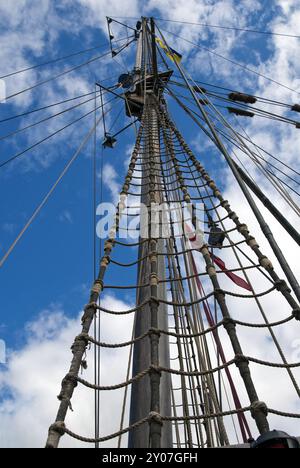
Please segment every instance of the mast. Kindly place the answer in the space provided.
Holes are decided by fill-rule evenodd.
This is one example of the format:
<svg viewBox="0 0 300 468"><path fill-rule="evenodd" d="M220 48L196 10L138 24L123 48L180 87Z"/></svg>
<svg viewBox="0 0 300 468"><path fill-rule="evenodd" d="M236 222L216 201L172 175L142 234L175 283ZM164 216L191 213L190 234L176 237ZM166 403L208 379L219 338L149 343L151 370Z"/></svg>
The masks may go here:
<svg viewBox="0 0 300 468"><path fill-rule="evenodd" d="M138 285L149 284L149 288L141 288L137 290L137 306L147 301L150 287L153 301L141 308L136 312L134 336L137 337L153 328L168 330L168 319L167 306L161 303L157 304L154 298L166 299L166 290L165 283L156 284L157 280L165 280L165 271L164 256L156 254L164 252L164 241L160 239L153 239L151 231L151 210L141 216L141 236L139 240L143 241L143 233L148 235L148 240L140 245L139 252ZM143 19L142 31L138 43L135 71L142 70L142 59L144 63L145 82L147 88L147 81L153 80L154 86L148 90L141 87L141 93L144 93L144 103L147 107L145 118L145 129L146 135L145 150L141 156L142 170L142 178L144 185L141 203L147 207L154 203L162 203L161 195L157 190L157 184L161 182L155 171L156 165L160 160L159 131L155 100L160 98L157 83L157 65L155 49L155 44L149 38L147 19ZM151 412L167 416L171 416L171 380L169 374L165 374L161 377L158 372L152 371L149 378L142 379L132 384L130 415L130 425L147 416ZM156 334L151 334L149 339L138 342L134 345L132 375L136 375L151 365L157 366L170 367L169 348L169 341L166 335L160 337ZM159 422L154 421L148 425L144 425L131 431L129 437L129 448L145 448L149 446L149 438L151 448L172 447L172 434L171 425L168 423L161 426ZM151 66L148 75L147 70L148 59L150 59ZM148 233L145 232L145 227L148 223ZM153 20L151 25L153 33ZM153 43L150 51L149 45ZM141 73L139 79L143 78Z"/></svg>

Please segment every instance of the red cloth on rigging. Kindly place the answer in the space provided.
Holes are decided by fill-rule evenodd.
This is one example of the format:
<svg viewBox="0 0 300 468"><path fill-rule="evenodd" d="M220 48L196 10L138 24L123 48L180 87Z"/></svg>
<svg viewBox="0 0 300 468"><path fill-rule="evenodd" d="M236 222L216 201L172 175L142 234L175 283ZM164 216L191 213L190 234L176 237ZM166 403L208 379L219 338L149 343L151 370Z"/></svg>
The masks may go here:
<svg viewBox="0 0 300 468"><path fill-rule="evenodd" d="M213 254L211 254L211 256L214 262L226 275L228 277L237 285L240 287L245 289L249 291L253 291L249 283L245 281L245 280L234 273L227 270L225 263L223 260Z"/></svg>
<svg viewBox="0 0 300 468"><path fill-rule="evenodd" d="M237 412L237 416L243 440L246 443L252 436L245 414L241 412ZM237 410L241 409L242 407L229 367L225 367L225 372L228 379L229 385L231 390L234 403ZM223 364L227 364L227 360L224 351L217 329L214 329L212 332L217 348L217 350ZM214 318L208 301L204 299L203 303L202 303L206 318L210 327L214 327L216 323ZM195 275L198 290L201 297L205 296L205 292L202 283L199 278L197 269L195 261L192 253L190 253L192 264L192 268Z"/></svg>

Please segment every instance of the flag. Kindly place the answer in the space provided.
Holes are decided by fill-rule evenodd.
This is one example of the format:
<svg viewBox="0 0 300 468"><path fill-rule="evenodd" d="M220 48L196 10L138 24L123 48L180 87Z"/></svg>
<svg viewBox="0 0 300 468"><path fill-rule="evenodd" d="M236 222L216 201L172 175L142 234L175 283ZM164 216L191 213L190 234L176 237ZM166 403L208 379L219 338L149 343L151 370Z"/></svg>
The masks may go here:
<svg viewBox="0 0 300 468"><path fill-rule="evenodd" d="M234 283L240 287L252 292L252 289L248 282L234 273L227 270L226 266L224 261L215 255L211 253L211 256L214 262ZM185 230L189 241L191 246L195 250L199 250L203 247L204 243L204 238L200 235L196 235L195 230L194 232L186 222L185 224ZM196 269L196 264L195 267Z"/></svg>
<svg viewBox="0 0 300 468"><path fill-rule="evenodd" d="M245 289L249 291L253 291L250 285L242 278L232 272L228 271L225 264L223 260L216 256L212 254L211 255L214 262L226 275L228 277L237 285L240 287Z"/></svg>
<svg viewBox="0 0 300 468"><path fill-rule="evenodd" d="M182 55L175 50L165 44L160 38L156 37L156 41L159 45L164 51L165 53L170 59L171 60L177 63L180 63L182 59Z"/></svg>
<svg viewBox="0 0 300 468"><path fill-rule="evenodd" d="M189 225L186 222L184 225L186 235L190 243L191 247L195 250L199 250L203 247L204 243L204 234L201 230L196 231L191 229Z"/></svg>

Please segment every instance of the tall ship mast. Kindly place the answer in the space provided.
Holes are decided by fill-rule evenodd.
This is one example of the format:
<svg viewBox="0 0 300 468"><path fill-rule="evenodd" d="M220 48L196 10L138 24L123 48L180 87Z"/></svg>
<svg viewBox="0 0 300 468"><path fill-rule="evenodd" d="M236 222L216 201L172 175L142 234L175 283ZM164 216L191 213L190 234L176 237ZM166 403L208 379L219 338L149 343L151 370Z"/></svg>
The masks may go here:
<svg viewBox="0 0 300 468"><path fill-rule="evenodd" d="M70 353L71 364L62 381L58 399L58 412L50 422L46 448L57 448L68 437L81 446L122 448L179 449L241 447L300 448L296 429L300 413L291 410L291 402L281 397L282 388L289 388L293 394L293 404L299 404L300 362L292 358L283 341L300 323L300 284L273 229L273 221L288 235L297 256L300 240L298 229L289 220L289 213L300 215L295 169L256 143L243 127L243 121L268 119L293 127L296 133L300 127L298 103L286 103L250 94L243 89L236 90L194 80L185 63L177 35L164 30L156 19L143 17L132 25L109 17L107 23L111 57L126 65L117 81L97 80L92 95L94 107L90 113L94 118L93 124L58 178L15 241L0 261L2 267L20 240L85 147L90 143L95 143L94 178L95 189L94 208L102 218L94 242L96 265L94 279ZM114 192L115 205L109 215L98 186L107 175L103 160L104 152L113 159L119 138L127 136L134 131L134 145L128 137L122 156L122 164L126 163L126 173L119 193ZM230 178L230 183L241 199L239 208L225 194L225 178ZM282 212L267 194L265 183L285 202L286 212ZM90 414L90 433L85 433L76 419L80 412ZM187 128L182 125L183 119L197 130L197 146L185 136ZM126 52L134 49L134 63L125 63ZM220 160L207 164L207 158L216 150ZM116 39L115 30L126 31L126 37ZM266 353L254 345L266 342ZM101 148L101 161L97 162L96 149ZM248 169L251 163L256 170L256 178ZM125 124L114 127L121 115ZM4 162L0 167L19 157L21 153ZM286 109L290 114L280 112L277 107ZM107 114L112 111L114 125ZM247 220L248 209L253 217ZM119 338L126 332L127 340ZM119 304L129 304L125 310Z"/></svg>
<svg viewBox="0 0 300 468"><path fill-rule="evenodd" d="M299 235L245 171L232 157L225 144L225 139L257 161L257 156L244 137L239 134L214 104L211 93L192 80L181 63L181 55L171 47L153 19L142 18L135 27L136 59L133 71L118 78L126 115L136 121L136 139L117 206L114 221L105 244L98 274L82 319L82 331L76 338L72 347L73 357L70 369L62 383L59 408L55 422L50 426L47 447L57 447L63 434L97 445L125 440L129 448L220 447L234 445L234 438L245 444L257 439L263 441L280 433L282 418L294 416L270 406L268 400L261 397L253 368L262 365L267 375L268 369L276 369L287 376L298 398L300 394L292 363L288 362L281 347L275 329L300 320L300 293L299 284L257 204L253 194L265 204L276 218L299 244ZM246 221L223 196L220 188L201 162L201 155L194 154L169 111L167 97L175 100L180 107L199 127L212 144L216 146L228 165L285 275L285 279L277 273L270 258L263 252ZM115 433L103 435L99 423L101 416L101 403L96 406L96 437L90 439L74 434L65 422L74 391L79 384L97 392L124 390L121 426ZM97 383L88 382L79 375L88 344L113 351L121 347L130 347L126 381L106 387L101 384L101 369ZM118 267L125 269L137 265L136 305L127 311L108 310L102 306L101 296L108 287L105 278L107 269ZM101 314L116 314L120 321L128 314L134 314L132 338L126 343L104 343L90 333L93 322L101 324ZM239 336L242 327L249 327L253 336L263 329L273 343L277 361L262 360L248 354ZM257 98L240 92L232 92L226 97L228 113L250 118L254 117ZM128 216L140 206L139 233L138 241L122 243L119 239L123 215ZM273 320L265 306L265 298L274 293L283 299L287 314L280 320ZM136 260L123 264L115 260L118 250L135 248ZM251 303L251 317L246 313L241 320L236 319L234 311L243 309L245 303ZM188 93L185 100L172 90L171 84L177 85ZM278 415L276 433L270 429L269 415ZM257 290L250 279L253 273L261 278L261 287ZM113 146L115 137L105 134L104 146ZM258 324L252 321L254 308L262 316ZM101 93L118 94L98 83ZM293 203L285 189L280 184L278 188ZM111 40L113 19L109 18L108 23ZM96 361L101 359L101 353L96 354ZM174 68L168 67L168 58Z"/></svg>

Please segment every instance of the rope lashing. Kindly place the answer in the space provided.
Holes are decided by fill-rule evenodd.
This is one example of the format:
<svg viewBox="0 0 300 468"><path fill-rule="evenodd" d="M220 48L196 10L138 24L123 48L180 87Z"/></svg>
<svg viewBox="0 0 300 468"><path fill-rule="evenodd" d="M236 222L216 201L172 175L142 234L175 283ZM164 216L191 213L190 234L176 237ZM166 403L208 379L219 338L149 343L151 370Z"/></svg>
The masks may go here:
<svg viewBox="0 0 300 468"><path fill-rule="evenodd" d="M300 363L282 363L270 362L246 355L241 348L237 334L237 326L268 329L290 322L294 318L300 321L300 309L292 297L288 284L277 276L269 258L263 255L255 238L251 236L248 227L240 221L238 216L223 197L215 182L196 159L176 128L169 119L165 106L157 106L156 113L145 106L146 125L141 129L122 188L114 222L105 245L100 267L100 274L92 286L90 302L84 310L82 333L76 337L71 351L77 356L92 343L100 348L114 349L144 345L143 339L150 338L151 362L142 365L130 380L128 372L124 382L112 385L97 385L82 379L74 369L67 374L62 384L61 398L64 408L69 405L72 392L78 383L96 391L106 391L124 389L146 377L142 384L150 380L151 391L160 387L160 378L176 376L181 380L181 405L174 399L173 416L163 416L152 406L147 416L123 429L123 421L119 431L104 437L86 438L71 432L64 424L64 410L59 412L56 423L50 427L48 443L51 447L54 432L60 436L66 434L86 443L102 443L132 431L146 423L150 423L150 438L160 436L164 422L183 422L187 447L195 446L194 440L202 441L202 446L213 444L213 437L220 446L226 441L226 431L223 432L222 418L227 416L242 415L250 411L261 433L268 430L267 415L272 412L256 393L250 372L252 365L290 369L300 367ZM204 233L212 235L201 253L207 270L194 275L189 257L196 249L175 248L175 244L183 240L173 235L165 241L166 253L161 250L157 239L147 238L131 243L116 240L117 233L121 231L120 219L124 214L129 215L126 205L126 197L130 195L148 197L149 205L165 197L168 202L177 198L193 207L196 199L213 206L205 208L207 229ZM221 246L236 252L240 244L250 247L259 259L250 266L233 269L227 272L240 271L256 268L270 277L271 287L259 293L242 294L224 290L218 282L219 274L225 272L217 270L210 248ZM107 287L125 289L126 286L104 286L103 276L109 263L123 268L146 264L148 268L146 276L133 287L144 301L127 310L110 310L97 304L98 297ZM279 290L288 301L293 315L268 323L249 323L233 319L229 314L226 296L243 299L258 299ZM151 328L133 334L130 340L119 343L108 343L90 337L88 329L92 320L101 316L100 312L121 316L133 313L138 317L144 307L151 317ZM231 403L227 407L221 391L222 377L228 377L229 367L234 365L238 367L249 397L250 406L243 408L235 402L232 387L227 385L234 400L235 410L231 410ZM232 344L234 359L223 358L217 344L215 365L209 361L210 351L206 347L206 338L208 334L218 335L217 329L223 326ZM171 360L178 361L179 369L162 365L158 355L160 334L174 338L172 345L177 346L176 353L172 353ZM123 247L140 247L147 255L139 254L139 258L133 262L122 263L110 258L116 244ZM167 330L160 329L157 319L161 304L169 306L168 313L172 310L173 325ZM200 294L197 285L201 276L209 277L213 292ZM167 260L171 278L160 277L158 268L159 260ZM207 304L215 302L215 318L212 322L202 312ZM159 293L163 282L170 285L170 297ZM217 224L228 220L234 224L233 229L218 228ZM232 231L242 235L242 240L231 242L229 235ZM157 129L152 134L149 122L153 116L157 122ZM150 188L137 193L132 193L137 186ZM161 162L155 157L156 146L160 149ZM217 208L225 210L227 216L220 217ZM141 288L149 288L150 296L145 300L146 293ZM190 188L198 189L199 196L189 192ZM218 322L218 306L224 318ZM240 432L244 441L243 426L240 424ZM175 407L182 407L182 412L176 413ZM141 173L143 177L135 177L136 170ZM215 384L217 373L219 381L219 389ZM184 175L196 173L190 179ZM218 243L213 236L220 236ZM215 206L212 197L218 199ZM133 183L138 178L141 184ZM284 413L290 418L293 413ZM173 220L171 229L177 224ZM193 422L192 430L188 423ZM188 180L195 181L193 186ZM186 158L179 157L179 152ZM181 275L184 269L186 276ZM180 254L184 262L180 262Z"/></svg>
<svg viewBox="0 0 300 468"><path fill-rule="evenodd" d="M90 301L84 312L82 320L82 334L88 334L97 308L96 304L103 289L103 281L108 264L110 260L110 255L116 234L119 228L120 216L124 207L124 201L126 197L126 182L120 195L120 200L117 207L116 213L115 222L111 228L109 235L109 241L105 243L104 254L100 263L100 268L98 276L95 281L90 294ZM82 335L81 338L74 341L72 348L73 358L71 364L69 373L63 381L60 396L60 403L57 415L57 421L64 421L70 406L70 401L77 383L75 379L78 375L83 361L83 357L87 347L87 342ZM47 446L58 447L61 434L55 430L57 426L51 426L49 432ZM131 159L133 165L136 159L141 141L144 125L143 118L142 120Z"/></svg>
<svg viewBox="0 0 300 468"><path fill-rule="evenodd" d="M114 344L102 342L96 340L92 337L84 334L79 335L76 339L82 338L100 347L109 348L120 348L132 345L148 336L151 333L159 333L178 338L182 338L189 339L203 336L212 332L226 323L225 318L212 327L210 327L203 331L196 333L186 334L182 334L169 331L161 329L152 330L132 340L126 342ZM295 317L291 315L284 319L280 320L276 322L267 323L252 323L240 321L232 318L230 320L233 324L246 327L255 328L271 328L279 326L289 322Z"/></svg>
<svg viewBox="0 0 300 468"><path fill-rule="evenodd" d="M77 382L78 382L87 387L94 390L105 391L117 390L128 386L137 381L141 379L147 375L151 372L151 368L149 366L149 368L141 372L135 376L133 378L121 383L115 385L105 386L99 386L91 383L79 377L76 377Z"/></svg>
<svg viewBox="0 0 300 468"><path fill-rule="evenodd" d="M217 418L229 416L250 411L254 414L267 411L267 413L288 418L300 419L300 414L296 413L284 412L268 408L262 402L256 402L251 406L245 407L237 410L223 411L218 413L187 416L168 417L164 416L159 416L159 422L170 421L174 422L176 421L199 420L215 419ZM156 418L157 412L155 414L142 419L122 430L100 438L89 438L81 436L69 430L63 422L58 421L51 426L51 430L58 432L61 436L66 434L73 438L82 442L90 443L92 444L96 442L102 443L115 438L123 434L125 434L138 427L150 421L154 417ZM48 449L52 446L47 445Z"/></svg>
<svg viewBox="0 0 300 468"><path fill-rule="evenodd" d="M240 367L251 362L261 365L276 368L293 368L300 367L300 363L276 363L260 360L252 357L241 355L236 355L235 358L229 361L224 364L208 370L206 371L185 371L157 366L151 366L147 369L139 373L131 379L121 383L114 385L99 386L91 383L73 374L69 374L65 377L65 381L70 380L73 382L78 382L85 386L94 390L105 391L115 390L123 388L141 379L152 372L159 373L164 372L170 374L182 376L201 376L210 375L225 369L234 364L238 367ZM266 404L260 402L261 406Z"/></svg>

